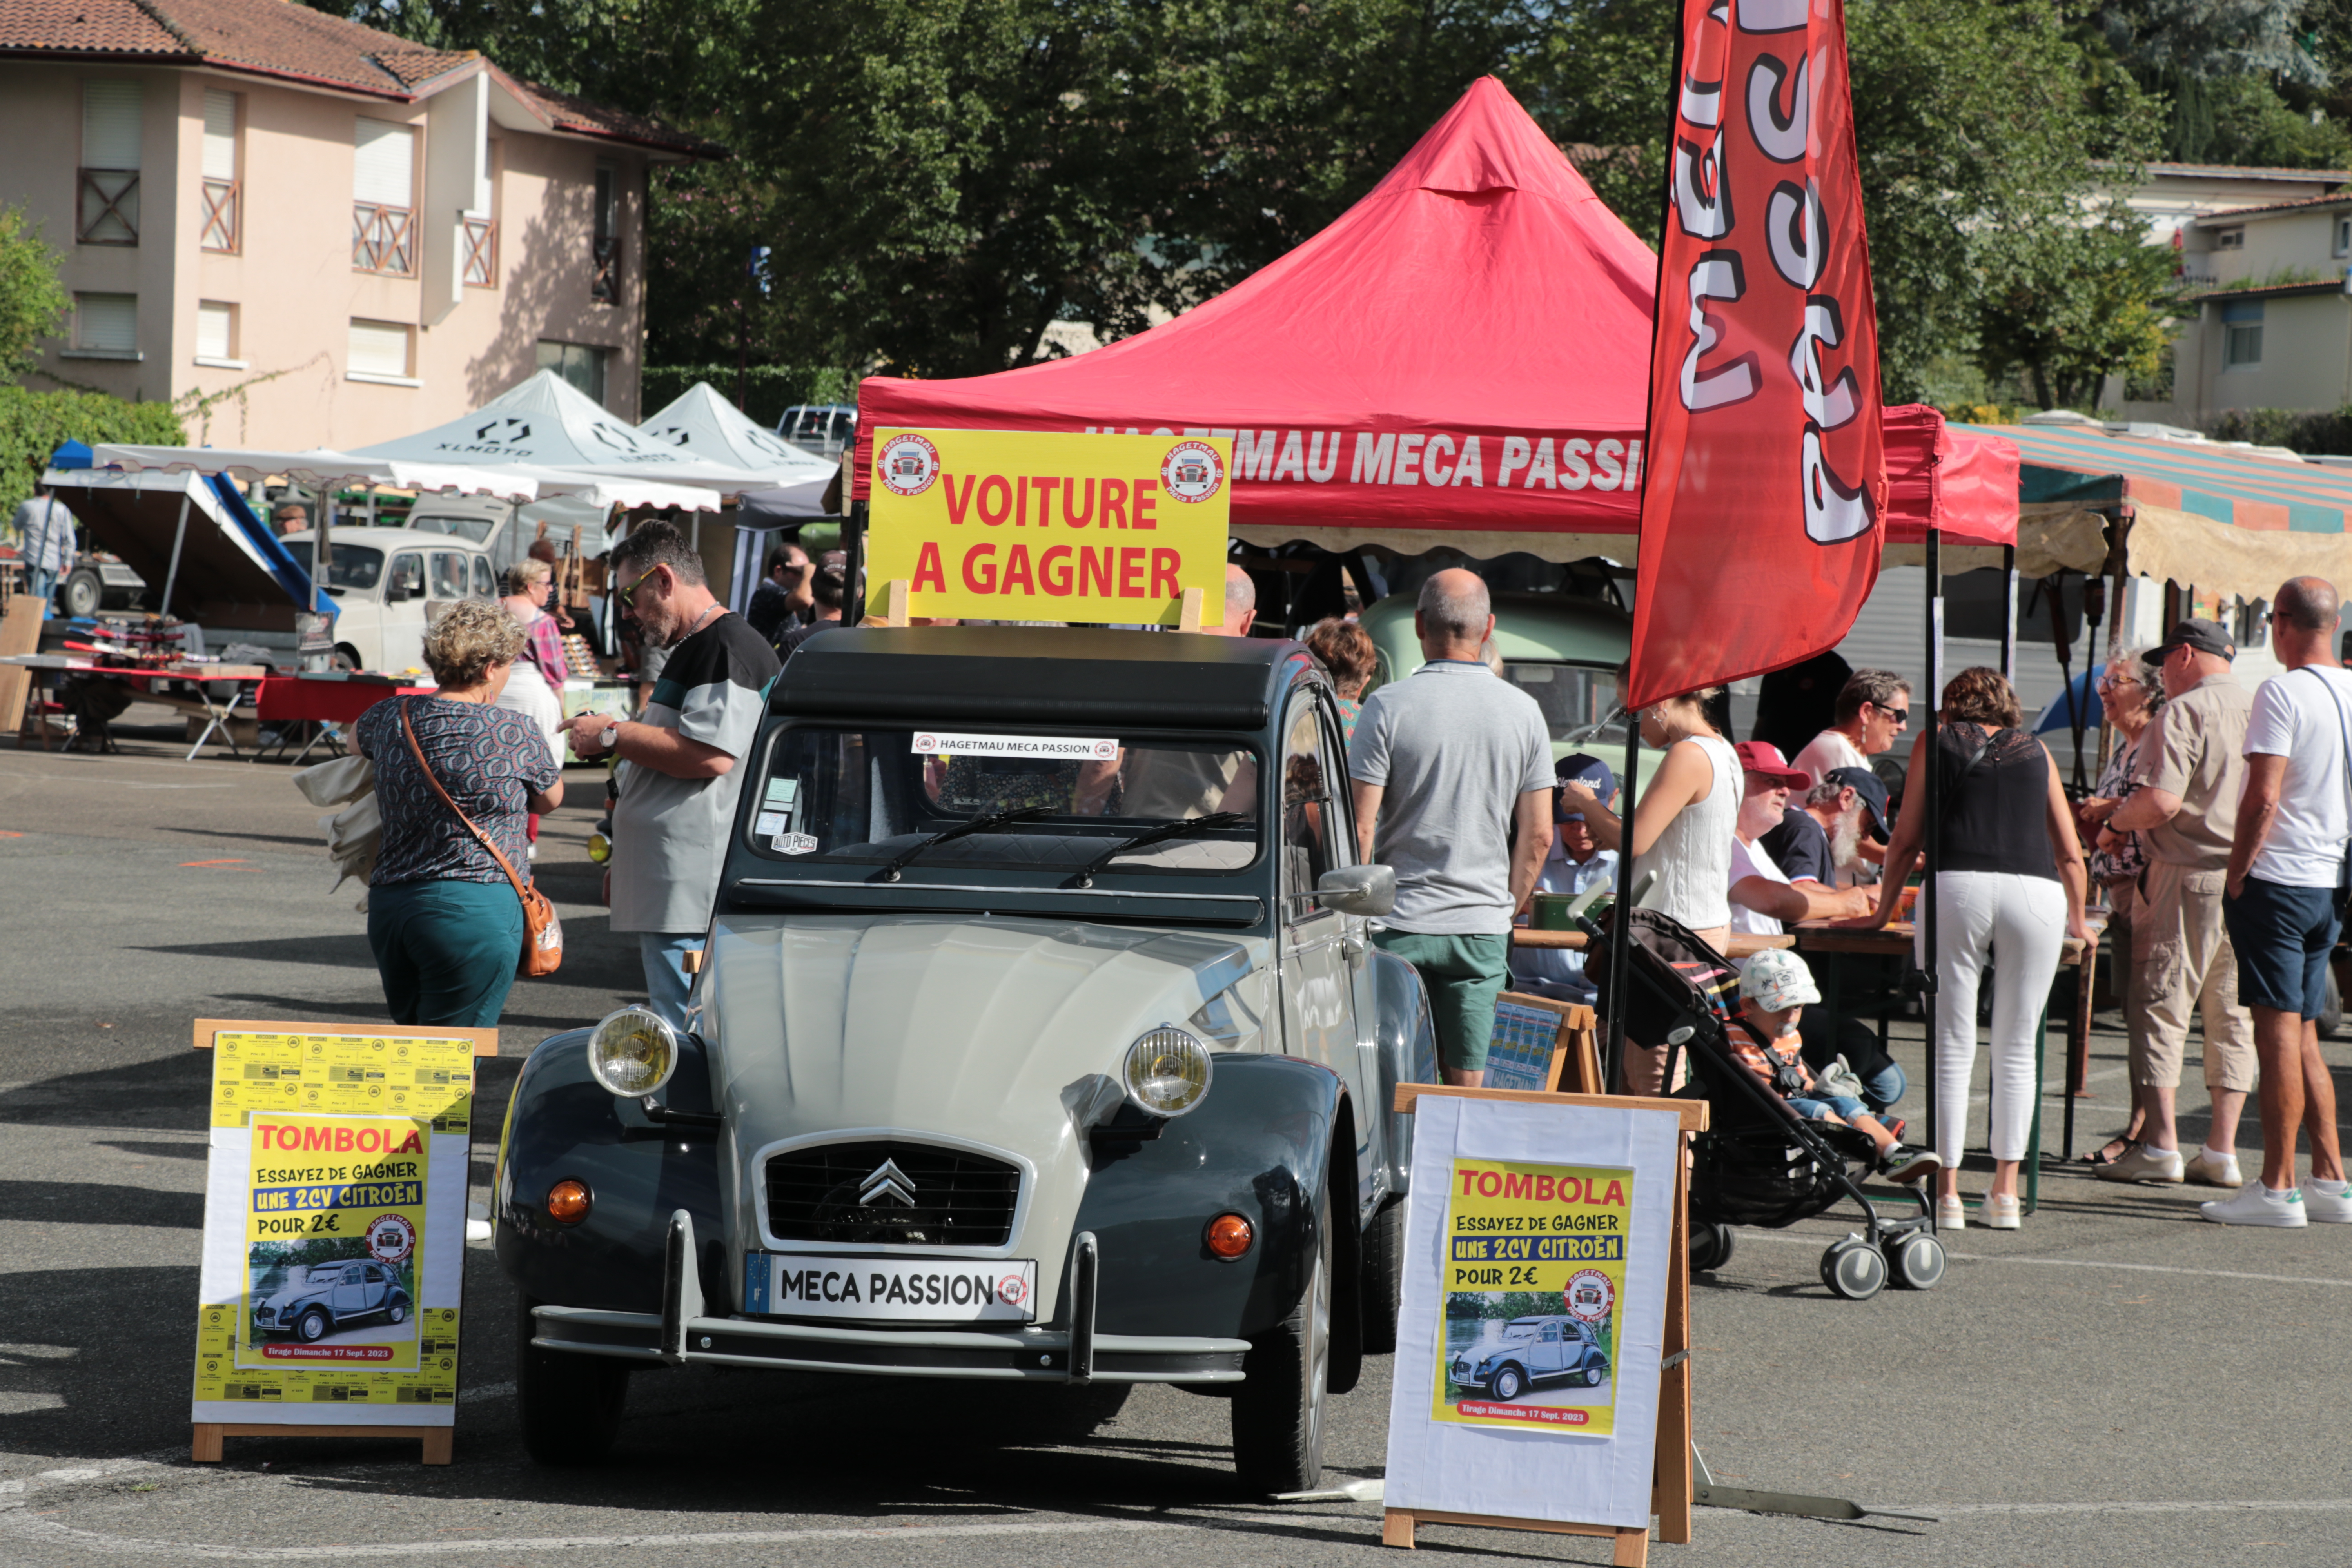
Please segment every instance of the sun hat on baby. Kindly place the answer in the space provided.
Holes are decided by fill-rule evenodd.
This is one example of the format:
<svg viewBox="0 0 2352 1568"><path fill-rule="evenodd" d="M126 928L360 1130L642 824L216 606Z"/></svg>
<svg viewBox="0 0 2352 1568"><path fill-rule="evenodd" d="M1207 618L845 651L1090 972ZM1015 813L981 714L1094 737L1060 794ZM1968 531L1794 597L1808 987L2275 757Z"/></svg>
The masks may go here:
<svg viewBox="0 0 2352 1568"><path fill-rule="evenodd" d="M1796 1006L1820 1004L1822 998L1807 965L1798 954L1789 950L1769 949L1754 954L1747 961L1738 991L1742 1001L1754 1001L1767 1012L1777 1012Z"/></svg>

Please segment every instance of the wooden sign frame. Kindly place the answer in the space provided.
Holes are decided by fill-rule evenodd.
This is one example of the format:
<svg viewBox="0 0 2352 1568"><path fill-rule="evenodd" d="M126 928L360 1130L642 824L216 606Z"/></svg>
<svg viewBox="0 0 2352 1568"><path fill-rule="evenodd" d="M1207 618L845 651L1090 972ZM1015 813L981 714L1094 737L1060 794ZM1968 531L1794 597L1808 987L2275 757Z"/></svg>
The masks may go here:
<svg viewBox="0 0 2352 1568"><path fill-rule="evenodd" d="M362 1437L420 1441L422 1464L441 1467L453 1463L454 1426L265 1423L193 1422L191 1458L194 1463L223 1462L226 1437L236 1436ZM209 1051L220 1033L327 1034L331 1035L428 1034L438 1038L465 1038L470 1040L476 1059L499 1055L499 1031L495 1028L391 1026L359 1020L315 1021L200 1019L194 1020L193 1048Z"/></svg>
<svg viewBox="0 0 2352 1568"><path fill-rule="evenodd" d="M1662 1349L1662 1372L1651 1509L1661 1542L1683 1545L1691 1542L1695 1484L1691 1413L1687 1183L1687 1161L1677 1157L1673 1194ZM1646 1568L1649 1530L1573 1522L1468 1514L1389 1507L1383 1512L1382 1544L1412 1550L1418 1524L1447 1524L1612 1538L1615 1568ZM1398 1113L1412 1114L1421 1097L1435 1095L1486 1100L1617 1110L1661 1110L1675 1114L1685 1135L1707 1129L1710 1107L1704 1100L1462 1088L1426 1084L1398 1085L1393 1108Z"/></svg>
<svg viewBox="0 0 2352 1568"><path fill-rule="evenodd" d="M1597 1015L1592 1007L1530 994L1505 991L1497 995L1497 1003L1507 1002L1525 1008L1554 1013L1559 1019L1546 1081L1547 1092L1601 1094L1603 1088L1599 1058Z"/></svg>

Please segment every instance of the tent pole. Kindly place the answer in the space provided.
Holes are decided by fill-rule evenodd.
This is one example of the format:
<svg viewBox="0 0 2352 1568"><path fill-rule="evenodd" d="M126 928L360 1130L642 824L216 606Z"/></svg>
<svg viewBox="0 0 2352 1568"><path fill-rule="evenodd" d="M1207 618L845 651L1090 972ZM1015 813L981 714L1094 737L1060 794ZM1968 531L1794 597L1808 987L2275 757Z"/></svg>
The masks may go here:
<svg viewBox="0 0 2352 1568"><path fill-rule="evenodd" d="M853 505L844 531L846 556L843 625L856 625L863 617L864 595L862 587L865 569L865 533L868 512L868 501L856 501Z"/></svg>
<svg viewBox="0 0 2352 1568"><path fill-rule="evenodd" d="M2003 547L2004 599L2003 605L2003 637L2001 674L2013 684L2015 680L2018 635L2017 594L2018 580L2017 547L2012 543Z"/></svg>
<svg viewBox="0 0 2352 1568"><path fill-rule="evenodd" d="M192 497L184 489L178 515L173 549L158 614L168 617L173 594L177 570L182 555Z"/></svg>
<svg viewBox="0 0 2352 1568"><path fill-rule="evenodd" d="M1611 920L1609 1029L1601 1092L1626 1092L1622 1079L1627 1007L1623 1000L1629 984L1632 915L1627 890L1633 884L1635 856L1633 821L1640 791L1637 786L1641 723L1640 710L1626 710L1627 740L1620 781L1619 806L1621 838ZM1672 1084L1661 1085L1659 1094L1672 1093Z"/></svg>
<svg viewBox="0 0 2352 1568"><path fill-rule="evenodd" d="M1941 689L1942 598L1940 588L1940 531L1930 527L1926 533L1927 587L1925 631L1929 689L1916 704L1923 713L1920 778L1906 782L1923 790L1923 884L1916 904L1925 960L1921 996L1926 1071L1926 1115L1928 1148L1937 1145L1937 1047L1938 951L1937 872L1940 860L1937 713ZM1966 1119L1966 1100L1953 1112Z"/></svg>

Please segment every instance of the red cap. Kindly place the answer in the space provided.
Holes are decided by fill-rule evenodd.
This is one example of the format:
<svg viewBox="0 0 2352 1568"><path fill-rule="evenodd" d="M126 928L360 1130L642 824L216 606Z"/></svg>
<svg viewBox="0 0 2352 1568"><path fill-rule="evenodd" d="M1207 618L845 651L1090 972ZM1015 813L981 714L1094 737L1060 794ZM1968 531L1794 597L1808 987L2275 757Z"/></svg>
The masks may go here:
<svg viewBox="0 0 2352 1568"><path fill-rule="evenodd" d="M1735 749L1745 772L1767 777L1793 790L1810 790L1812 781L1808 773L1791 767L1779 749L1769 743L1751 741L1738 743Z"/></svg>

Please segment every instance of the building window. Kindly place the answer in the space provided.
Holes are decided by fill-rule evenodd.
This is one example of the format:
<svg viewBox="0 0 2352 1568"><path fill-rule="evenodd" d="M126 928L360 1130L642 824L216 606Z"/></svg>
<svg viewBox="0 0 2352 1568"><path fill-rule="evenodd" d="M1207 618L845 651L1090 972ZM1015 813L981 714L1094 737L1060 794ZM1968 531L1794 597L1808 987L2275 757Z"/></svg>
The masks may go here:
<svg viewBox="0 0 2352 1568"><path fill-rule="evenodd" d="M75 297L75 347L80 352L96 356L131 358L137 355L137 296L132 294L78 293Z"/></svg>
<svg viewBox="0 0 2352 1568"><path fill-rule="evenodd" d="M2239 301L2224 304L2222 310L2224 342L2224 369L2258 366L2262 362L2263 304L2260 301Z"/></svg>
<svg viewBox="0 0 2352 1568"><path fill-rule="evenodd" d="M2336 258L2352 257L2352 217L2338 217L2334 221L2333 229L2332 255Z"/></svg>
<svg viewBox="0 0 2352 1568"><path fill-rule="evenodd" d="M495 219L461 216L461 231L464 247L463 281L467 287L495 288L497 284L497 225Z"/></svg>
<svg viewBox="0 0 2352 1568"><path fill-rule="evenodd" d="M199 301L196 317L195 356L197 363L243 369L243 363L236 359L236 311L235 304L215 301Z"/></svg>
<svg viewBox="0 0 2352 1568"><path fill-rule="evenodd" d="M362 118L356 121L352 262L353 269L407 277L415 272L416 239L414 204L415 132L409 127Z"/></svg>
<svg viewBox="0 0 2352 1568"><path fill-rule="evenodd" d="M136 81L100 80L83 83L84 120L79 184L77 240L81 244L134 246L139 242L141 147L143 118L142 84Z"/></svg>
<svg viewBox="0 0 2352 1568"><path fill-rule="evenodd" d="M562 379L602 405L605 402L606 374L611 350L593 346L542 341L537 344L537 364L541 369L553 369Z"/></svg>
<svg viewBox="0 0 2352 1568"><path fill-rule="evenodd" d="M592 298L599 302L618 303L620 289L619 260L619 174L615 164L599 160L594 172Z"/></svg>
<svg viewBox="0 0 2352 1568"><path fill-rule="evenodd" d="M347 374L357 379L380 378L404 382L411 378L411 328L404 323L354 319L350 321Z"/></svg>
<svg viewBox="0 0 2352 1568"><path fill-rule="evenodd" d="M2213 244L2214 250L2237 250L2244 248L2244 230L2242 226L2216 230Z"/></svg>
<svg viewBox="0 0 2352 1568"><path fill-rule="evenodd" d="M201 247L208 251L233 253L240 250L240 222L241 195L237 170L237 94L208 88L204 94Z"/></svg>

